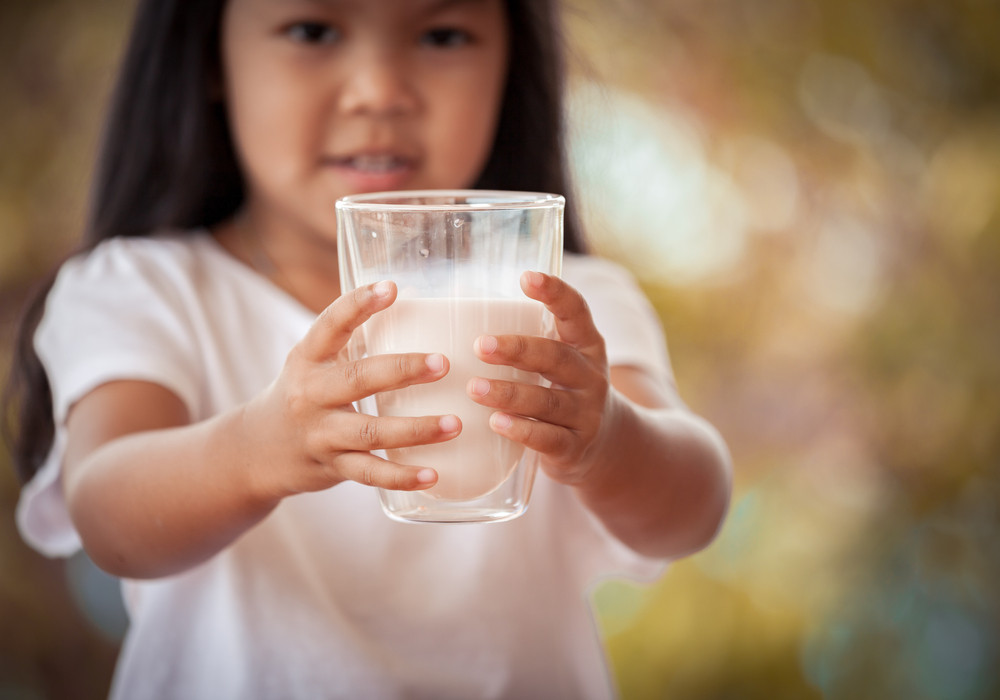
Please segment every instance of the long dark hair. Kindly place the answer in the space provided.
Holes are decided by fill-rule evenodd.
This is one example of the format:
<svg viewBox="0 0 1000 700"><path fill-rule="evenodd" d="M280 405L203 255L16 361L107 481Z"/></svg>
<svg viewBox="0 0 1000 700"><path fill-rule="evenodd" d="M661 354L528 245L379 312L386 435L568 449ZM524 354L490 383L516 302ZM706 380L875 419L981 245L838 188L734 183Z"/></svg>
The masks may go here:
<svg viewBox="0 0 1000 700"><path fill-rule="evenodd" d="M119 236L146 236L165 229L190 230L214 225L234 214L244 200L244 183L231 140L224 105L217 95L222 76L219 40L222 15L226 0L140 0L111 101L101 143L86 228L78 253L90 250L103 240ZM564 67L555 0L506 0L510 39L510 65L494 148L475 188L568 192L570 184L565 163L562 102ZM16 339L12 369L3 393L3 427L20 480L25 483L38 470L50 450L54 433L50 385L33 347L33 337L43 312L45 299L54 279L54 270L25 308ZM566 202L565 250L584 253L585 247L571 201Z"/></svg>

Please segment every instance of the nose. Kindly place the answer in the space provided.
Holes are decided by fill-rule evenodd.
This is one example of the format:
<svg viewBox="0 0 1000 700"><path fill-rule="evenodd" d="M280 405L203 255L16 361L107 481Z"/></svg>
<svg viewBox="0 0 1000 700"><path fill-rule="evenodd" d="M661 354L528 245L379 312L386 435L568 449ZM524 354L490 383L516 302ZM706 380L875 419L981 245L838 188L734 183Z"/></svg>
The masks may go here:
<svg viewBox="0 0 1000 700"><path fill-rule="evenodd" d="M362 114L372 116L394 116L413 111L418 106L418 98L404 60L390 51L369 49L361 52L344 66L344 75L339 102L341 110L348 114Z"/></svg>

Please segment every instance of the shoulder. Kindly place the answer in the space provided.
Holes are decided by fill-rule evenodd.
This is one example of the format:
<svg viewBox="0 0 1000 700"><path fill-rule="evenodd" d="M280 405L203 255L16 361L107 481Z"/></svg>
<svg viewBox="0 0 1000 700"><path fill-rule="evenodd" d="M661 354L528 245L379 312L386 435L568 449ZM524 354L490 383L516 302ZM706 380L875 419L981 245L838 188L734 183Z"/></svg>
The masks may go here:
<svg viewBox="0 0 1000 700"><path fill-rule="evenodd" d="M590 255L570 254L564 257L562 278L582 294L596 314L603 310L609 313L615 313L623 307L642 309L643 313L651 311L649 302L633 274L623 266L611 260Z"/></svg>
<svg viewBox="0 0 1000 700"><path fill-rule="evenodd" d="M198 329L204 326L198 292L199 248L208 234L167 234L144 238L117 238L100 243L94 249L71 258L60 269L56 281L46 298L45 308L34 335L34 347L50 381L56 418L60 422L71 404L104 381L115 379L141 379L161 384L175 392L191 408L197 405L199 374L197 354Z"/></svg>
<svg viewBox="0 0 1000 700"><path fill-rule="evenodd" d="M205 256L202 249L213 242L208 233L193 231L189 233L171 232L148 237L116 238L99 243L94 249L74 256L62 265L46 298L44 312L36 331L35 342L40 356L50 351L73 346L81 334L114 339L130 346L145 344L156 336L161 343L166 339L187 337L191 320L200 308L198 280L205 276L200 267Z"/></svg>
<svg viewBox="0 0 1000 700"><path fill-rule="evenodd" d="M176 308L195 306L205 281L216 277L224 258L218 245L207 231L194 230L187 232L170 231L146 237L120 237L103 241L91 250L75 255L61 266L47 300L47 308L54 305L72 308L85 304L97 309L133 308L156 301L150 308L164 304Z"/></svg>
<svg viewBox="0 0 1000 700"><path fill-rule="evenodd" d="M663 326L655 309L630 271L616 262L595 256L571 254L564 257L563 279L582 294L589 308L595 325L605 341L610 364L644 368L655 376L666 378L671 376Z"/></svg>
<svg viewBox="0 0 1000 700"><path fill-rule="evenodd" d="M147 278L168 275L172 272L189 271L204 262L206 249L214 244L209 234L201 229L187 232L170 231L142 237L118 237L103 241L91 250L78 254L67 261L59 271L57 280L76 279L97 281L132 276Z"/></svg>
<svg viewBox="0 0 1000 700"><path fill-rule="evenodd" d="M634 277L631 272L621 265L611 260L592 255L569 253L564 256L563 267L563 277L571 284L576 287L587 285L619 285L623 284L633 287L638 286Z"/></svg>
<svg viewBox="0 0 1000 700"><path fill-rule="evenodd" d="M206 249L215 242L206 231L168 232L147 237L114 238L102 242L92 249L73 256L60 267L54 283L47 296L45 311L39 330L43 333L55 319L76 326L85 319L93 324L102 319L101 325L116 325L127 318L147 316L167 312L177 314L195 298L199 278L205 275L199 270L211 256Z"/></svg>

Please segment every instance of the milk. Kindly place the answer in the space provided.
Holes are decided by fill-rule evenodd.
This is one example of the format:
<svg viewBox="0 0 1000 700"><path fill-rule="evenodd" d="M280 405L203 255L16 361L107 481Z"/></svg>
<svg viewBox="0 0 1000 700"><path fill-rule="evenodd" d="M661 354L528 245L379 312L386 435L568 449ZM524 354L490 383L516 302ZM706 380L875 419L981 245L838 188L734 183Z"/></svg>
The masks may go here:
<svg viewBox="0 0 1000 700"><path fill-rule="evenodd" d="M523 455L524 447L498 435L489 428L488 421L493 410L474 403L466 393L467 382L474 376L533 384L540 383L539 375L505 366L493 366L480 361L473 352L473 341L482 334L500 335L513 334L540 336L544 333L543 305L527 299L444 298L399 299L388 309L373 316L362 328L366 351L369 355L411 352L442 353L450 360L450 370L445 377L429 384L421 384L375 395L375 403L380 416L458 415L462 422L462 431L458 438L439 444L387 450L389 459L404 464L434 468L440 480L424 493L445 500L466 500L483 496L500 486L514 470Z"/></svg>

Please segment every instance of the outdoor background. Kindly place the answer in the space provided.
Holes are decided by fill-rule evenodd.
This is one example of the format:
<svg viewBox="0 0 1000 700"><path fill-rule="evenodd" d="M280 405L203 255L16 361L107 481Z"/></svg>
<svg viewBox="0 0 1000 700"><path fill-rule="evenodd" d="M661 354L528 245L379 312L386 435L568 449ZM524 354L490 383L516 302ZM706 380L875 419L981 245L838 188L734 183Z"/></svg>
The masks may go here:
<svg viewBox="0 0 1000 700"><path fill-rule="evenodd" d="M735 458L736 490L725 530L708 550L676 564L651 588L608 582L594 596L624 698L887 698L973 700L1000 697L1000 57L1000 2L984 0L572 0L565 16L574 78L570 86L572 153L581 203L595 248L632 268L663 318L682 395L726 435ZM79 235L100 119L131 10L127 0L6 0L0 7L0 368L6 370L14 318L27 290ZM0 450L0 698L102 698L124 624L113 585L83 558L46 561L23 546L12 524L18 486L5 451Z"/></svg>

